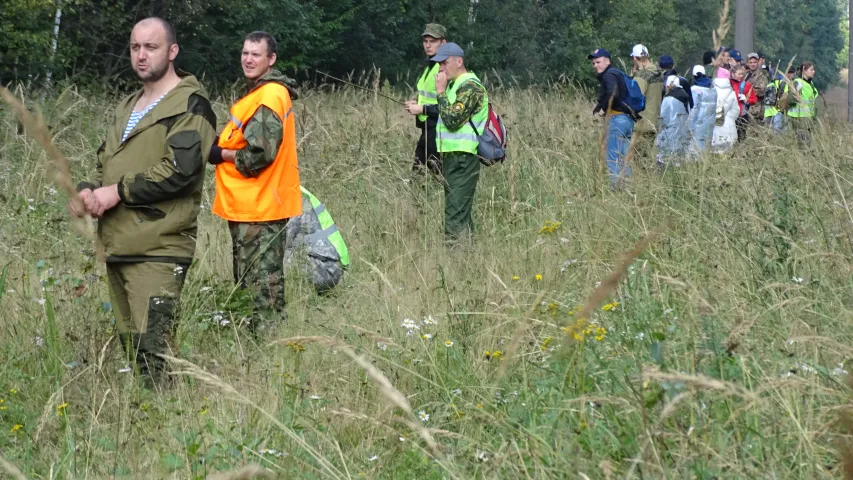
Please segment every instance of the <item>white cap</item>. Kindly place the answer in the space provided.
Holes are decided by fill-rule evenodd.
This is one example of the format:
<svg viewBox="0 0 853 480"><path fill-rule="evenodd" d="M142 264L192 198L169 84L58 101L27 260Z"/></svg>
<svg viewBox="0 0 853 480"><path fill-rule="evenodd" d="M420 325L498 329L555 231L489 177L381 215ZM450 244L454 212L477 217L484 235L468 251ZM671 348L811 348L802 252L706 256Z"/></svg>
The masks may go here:
<svg viewBox="0 0 853 480"><path fill-rule="evenodd" d="M706 71L703 65L695 65L693 68L692 73L694 77L698 74L706 75Z"/></svg>
<svg viewBox="0 0 853 480"><path fill-rule="evenodd" d="M679 79L676 75L671 75L667 77L666 82L666 86L667 88L672 87L681 87Z"/></svg>
<svg viewBox="0 0 853 480"><path fill-rule="evenodd" d="M649 55L648 49L643 45L642 44L638 44L633 47L631 55L633 57L648 57Z"/></svg>

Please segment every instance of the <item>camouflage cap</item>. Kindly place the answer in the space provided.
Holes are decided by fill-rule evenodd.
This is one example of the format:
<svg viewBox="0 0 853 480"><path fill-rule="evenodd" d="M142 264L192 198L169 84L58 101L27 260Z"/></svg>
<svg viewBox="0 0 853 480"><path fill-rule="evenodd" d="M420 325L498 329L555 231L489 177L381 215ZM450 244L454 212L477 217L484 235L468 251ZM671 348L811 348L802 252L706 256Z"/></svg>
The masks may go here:
<svg viewBox="0 0 853 480"><path fill-rule="evenodd" d="M443 39L446 38L446 28L439 24L435 23L427 24L422 35L423 36L428 36L439 39Z"/></svg>

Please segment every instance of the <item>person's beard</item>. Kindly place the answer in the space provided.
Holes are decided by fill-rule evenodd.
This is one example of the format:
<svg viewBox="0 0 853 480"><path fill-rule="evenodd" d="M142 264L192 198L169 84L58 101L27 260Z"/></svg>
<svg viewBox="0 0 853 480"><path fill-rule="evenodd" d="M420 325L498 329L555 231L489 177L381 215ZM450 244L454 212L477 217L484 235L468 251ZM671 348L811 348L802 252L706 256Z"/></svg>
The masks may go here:
<svg viewBox="0 0 853 480"><path fill-rule="evenodd" d="M156 67L152 64L148 71L145 75L141 75L138 71L136 72L139 79L147 83L151 83L156 82L163 78L168 71L169 63L170 62L166 61Z"/></svg>

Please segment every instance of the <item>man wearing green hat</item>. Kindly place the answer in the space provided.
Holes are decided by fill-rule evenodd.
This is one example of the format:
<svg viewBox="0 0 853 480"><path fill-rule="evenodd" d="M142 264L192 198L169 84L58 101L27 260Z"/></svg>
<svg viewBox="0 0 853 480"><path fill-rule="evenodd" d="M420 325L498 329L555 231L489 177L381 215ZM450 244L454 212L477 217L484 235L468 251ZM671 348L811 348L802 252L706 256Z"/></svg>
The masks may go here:
<svg viewBox="0 0 853 480"><path fill-rule="evenodd" d="M439 115L435 79L439 71L439 63L429 59L437 54L438 48L446 43L446 28L439 24L427 24L422 35L423 47L428 60L423 72L419 77L417 85L418 99L407 101L405 107L410 114L417 116L416 125L422 132L416 147L413 169L416 173L421 173L427 168L435 174L441 174L441 164L439 156L436 151L436 126Z"/></svg>

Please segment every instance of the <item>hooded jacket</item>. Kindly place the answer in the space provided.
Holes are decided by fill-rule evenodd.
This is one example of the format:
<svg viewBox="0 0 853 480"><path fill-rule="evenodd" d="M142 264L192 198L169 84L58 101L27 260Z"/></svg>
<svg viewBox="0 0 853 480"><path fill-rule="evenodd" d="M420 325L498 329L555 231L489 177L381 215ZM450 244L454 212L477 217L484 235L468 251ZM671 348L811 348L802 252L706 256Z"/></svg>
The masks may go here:
<svg viewBox="0 0 853 480"><path fill-rule="evenodd" d="M730 80L725 78L716 78L713 83L717 94L717 102L715 112L715 124L713 132L712 145L712 149L716 152L725 152L731 150L737 138L736 122L740 114L737 98L737 94L732 88Z"/></svg>
<svg viewBox="0 0 853 480"><path fill-rule="evenodd" d="M648 133L653 133L657 132L663 93L663 86L665 79L663 72L657 64L650 63L644 67L637 70L633 77L637 82L645 97L645 109L642 113L642 119L636 123L635 132Z"/></svg>
<svg viewBox="0 0 853 480"><path fill-rule="evenodd" d="M192 260L196 244L197 220L201 202L205 164L215 137L216 118L206 93L194 76L179 71L180 83L166 94L137 124L123 142L122 137L129 118L143 91L138 91L124 98L116 107L105 141L97 151L98 171L94 181L81 183L77 190L117 184L120 203L106 212L98 224L98 234L109 263L151 261L189 264Z"/></svg>
<svg viewBox="0 0 853 480"><path fill-rule="evenodd" d="M714 128L717 100L717 91L714 87L710 78L703 75L695 78L694 84L691 88L694 107L691 111L689 117L689 126L693 139L691 143L691 152L696 153L705 152L710 146Z"/></svg>
<svg viewBox="0 0 853 480"><path fill-rule="evenodd" d="M680 87L672 87L665 97L662 102L659 125L659 129L656 140L656 144L659 149L660 157L682 157L686 154L689 143L688 114L688 94Z"/></svg>

